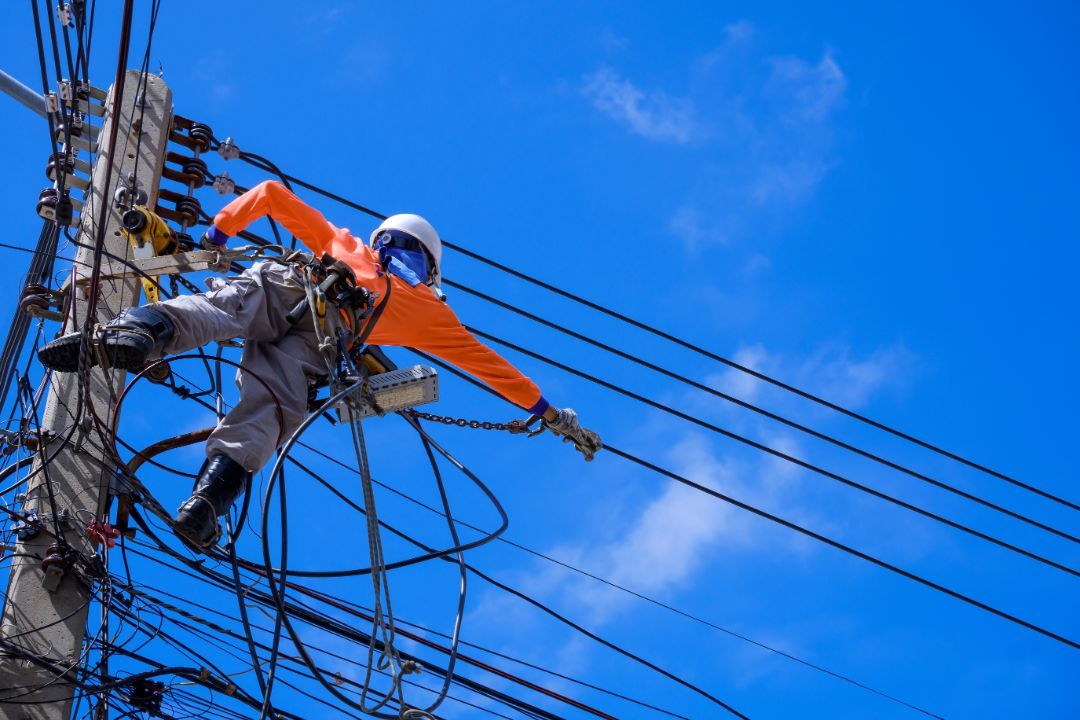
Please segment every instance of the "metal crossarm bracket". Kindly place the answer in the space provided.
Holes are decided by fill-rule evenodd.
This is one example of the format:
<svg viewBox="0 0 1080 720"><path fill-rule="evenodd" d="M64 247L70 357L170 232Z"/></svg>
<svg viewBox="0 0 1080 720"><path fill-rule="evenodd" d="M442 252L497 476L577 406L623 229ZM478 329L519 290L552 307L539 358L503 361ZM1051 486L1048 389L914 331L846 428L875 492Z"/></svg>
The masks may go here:
<svg viewBox="0 0 1080 720"><path fill-rule="evenodd" d="M180 274L210 270L227 270L232 263L238 261L254 261L281 256L281 248L270 246L246 246L235 249L219 251L209 250L194 250L180 253L136 259L127 265L114 262L102 265L100 279L120 278L131 274L134 269L151 276ZM76 281L77 285L86 285L90 279L83 269Z"/></svg>

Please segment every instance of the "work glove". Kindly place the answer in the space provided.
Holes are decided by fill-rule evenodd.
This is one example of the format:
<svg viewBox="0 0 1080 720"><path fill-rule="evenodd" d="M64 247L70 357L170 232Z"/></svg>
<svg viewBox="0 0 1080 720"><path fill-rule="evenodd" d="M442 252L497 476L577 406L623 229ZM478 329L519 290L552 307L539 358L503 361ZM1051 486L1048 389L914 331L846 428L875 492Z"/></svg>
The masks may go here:
<svg viewBox="0 0 1080 720"><path fill-rule="evenodd" d="M219 252L225 249L228 240L228 236L219 230L212 224L207 231L200 237L200 246L204 249Z"/></svg>
<svg viewBox="0 0 1080 720"><path fill-rule="evenodd" d="M562 437L564 442L572 442L577 450L582 453L586 461L592 461L595 455L602 447L602 443L598 434L581 426L574 410L567 408L556 410L557 416L553 421L542 420L544 427L557 435Z"/></svg>

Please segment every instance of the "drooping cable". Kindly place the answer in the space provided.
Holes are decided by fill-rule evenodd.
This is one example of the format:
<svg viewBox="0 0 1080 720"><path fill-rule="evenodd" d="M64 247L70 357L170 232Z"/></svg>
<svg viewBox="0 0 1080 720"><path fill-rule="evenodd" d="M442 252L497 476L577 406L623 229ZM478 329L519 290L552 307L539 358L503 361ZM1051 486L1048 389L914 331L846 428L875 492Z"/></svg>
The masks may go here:
<svg viewBox="0 0 1080 720"><path fill-rule="evenodd" d="M605 449L617 454L658 474L688 485L715 498L811 538L956 599L1070 647L1080 650L1080 643L983 602L871 555L732 497L629 454L614 449L609 443L605 442ZM499 395L477 380L449 365L429 356L425 356L428 360L453 373L464 380L494 395Z"/></svg>
<svg viewBox="0 0 1080 720"><path fill-rule="evenodd" d="M815 438L821 440L958 496L1072 542L1080 544L1080 537L1052 526L936 479L928 475L851 444L827 434L680 374L645 359L639 355L624 351L596 339L534 314L515 304L504 301L460 283L444 278L443 285L457 289L576 339L693 388L719 398Z"/></svg>
<svg viewBox="0 0 1080 720"><path fill-rule="evenodd" d="M898 429L759 371L660 329L564 289L444 239L443 246L505 273L660 338L678 345L695 353L870 426L1032 493L1075 510L1080 510L1080 504L1030 484ZM253 159L252 153L245 160L255 166L276 174L283 180L301 186L329 199L380 220L385 220L387 216L343 196Z"/></svg>
<svg viewBox="0 0 1080 720"><path fill-rule="evenodd" d="M1076 577L1080 577L1080 570L1051 559L1041 554L1026 549L898 498L798 457L657 401L651 399L591 374L491 334L472 327L465 326L475 335L504 346L631 399L669 414L764 453L777 458L944 525Z"/></svg>

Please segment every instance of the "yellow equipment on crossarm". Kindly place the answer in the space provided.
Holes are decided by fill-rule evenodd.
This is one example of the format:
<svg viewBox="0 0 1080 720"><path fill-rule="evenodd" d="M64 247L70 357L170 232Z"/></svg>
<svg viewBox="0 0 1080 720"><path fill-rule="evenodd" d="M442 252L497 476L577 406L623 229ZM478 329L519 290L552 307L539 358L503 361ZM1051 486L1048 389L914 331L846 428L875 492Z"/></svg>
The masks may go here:
<svg viewBox="0 0 1080 720"><path fill-rule="evenodd" d="M137 206L123 214L121 232L132 245L134 258L138 260L173 253L177 250L177 242L173 232L162 218L144 206ZM160 288L154 275L140 277L148 302L160 302Z"/></svg>

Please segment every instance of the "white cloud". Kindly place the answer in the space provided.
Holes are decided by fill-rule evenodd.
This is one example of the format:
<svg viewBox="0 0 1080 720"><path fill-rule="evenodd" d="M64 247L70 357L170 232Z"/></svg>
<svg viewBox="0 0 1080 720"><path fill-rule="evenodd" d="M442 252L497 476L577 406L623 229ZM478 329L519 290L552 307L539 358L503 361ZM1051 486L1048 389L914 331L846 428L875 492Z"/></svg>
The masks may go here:
<svg viewBox="0 0 1080 720"><path fill-rule="evenodd" d="M834 112L844 104L848 80L831 51L825 51L816 62L793 56L770 56L761 52L751 24L743 20L727 27L725 41L692 64L694 90L689 99L704 122L699 123L704 165L688 198L676 207L668 223L668 230L682 241L691 255L709 246L731 244L750 233L760 236L763 227L776 228L776 219L809 202L835 162L832 158Z"/></svg>
<svg viewBox="0 0 1080 720"><path fill-rule="evenodd" d="M761 344L744 345L738 349L733 358L738 363L757 371L777 377L798 387L803 387L836 403L853 408L863 407L873 395L889 387L903 387L916 366L916 357L901 343L877 349L863 357L856 357L850 347L841 343L827 343L815 350L811 355L797 360L768 352ZM732 368L707 377L706 382L710 386L744 400L756 403L770 386L746 373ZM777 399L792 400L790 395L780 395Z"/></svg>
<svg viewBox="0 0 1080 720"><path fill-rule="evenodd" d="M581 93L589 99L598 110L626 125L635 133L649 139L684 144L699 138L699 127L695 117L693 104L689 100L670 97L662 92L653 92L648 96L631 82L622 78L611 69L603 68L585 77Z"/></svg>
<svg viewBox="0 0 1080 720"><path fill-rule="evenodd" d="M757 175L748 186L748 196L756 204L761 206L777 203L789 204L801 201L810 197L827 172L827 166L818 159L804 156L799 156L783 162L763 164L759 169Z"/></svg>
<svg viewBox="0 0 1080 720"><path fill-rule="evenodd" d="M755 29L752 23L744 19L726 25L724 29L729 43L735 43L744 42L748 40L753 36Z"/></svg>
<svg viewBox="0 0 1080 720"><path fill-rule="evenodd" d="M905 346L899 345L880 349L862 359L852 359L850 348L842 345L824 347L801 364L796 374L795 382L809 388L839 404L854 408L864 407L872 395L889 386L903 385L911 375L915 364L915 357Z"/></svg>
<svg viewBox="0 0 1080 720"><path fill-rule="evenodd" d="M789 552L809 552L799 536L771 534L767 523L734 506L681 483L670 481L641 511L627 521L615 539L592 546L578 545L555 548L551 554L632 590L658 598L668 597L690 582L706 565L744 560L747 552L780 541ZM751 504L774 508L788 505L789 488L797 482L797 468L766 455L749 461L719 455L710 439L695 431L683 435L668 451L668 466L685 478ZM584 610L591 626L600 627L622 613L633 600L630 596L585 578L541 571L545 577L541 584L549 594L560 593ZM769 442L786 451L795 451L794 441L784 436L770 437ZM788 506L781 512L792 518L806 517L805 511Z"/></svg>
<svg viewBox="0 0 1080 720"><path fill-rule="evenodd" d="M547 549L546 554L635 591L660 600L671 599L683 589L766 554L808 559L822 547L804 536L783 530L763 519L678 482L656 477L657 489L642 507L609 513L598 536ZM842 538L850 527L832 513L819 515L806 500L819 492L820 479L808 477L805 470L772 455L747 453L698 430L687 432L668 416L650 415L646 435L674 437L661 464L695 482L833 537ZM894 383L913 359L902 345L884 348L859 358L844 344L826 345L808 357L794 358L769 352L762 344L743 345L733 357L739 363L803 385L855 407ZM546 599L557 608L568 608L571 618L602 634L604 627L637 611L637 602L630 595L554 565L537 562L509 582L534 597ZM508 648L539 633L542 621L534 610L503 594L485 593L470 617ZM710 411L722 413L723 424L743 432L780 451L801 458L806 452L800 435L710 397ZM745 400L761 400L767 385L733 369L707 379L709 384ZM587 665L587 648L568 633L559 655L577 666ZM769 398L771 409L782 410L789 400L774 402L780 395ZM697 402L698 394L686 393L680 406ZM753 653L746 662L762 660ZM703 415L704 402L694 410Z"/></svg>
<svg viewBox="0 0 1080 720"><path fill-rule="evenodd" d="M769 82L773 90L787 95L790 102L790 111L801 120L820 121L843 102L847 84L846 77L830 52L826 51L819 62L813 65L798 57L785 57L772 60L773 72Z"/></svg>
<svg viewBox="0 0 1080 720"><path fill-rule="evenodd" d="M688 204L680 207L669 222L669 228L672 233L683 240L689 251L693 253L702 246L721 244L725 242L725 237L716 225L710 224L699 209Z"/></svg>
<svg viewBox="0 0 1080 720"><path fill-rule="evenodd" d="M750 402L756 400L762 387L762 382L751 375L733 368L729 368L723 372L709 376L706 380L706 384L725 393ZM741 345L732 357L733 361L745 367L758 371L764 372L769 360L768 354L761 344Z"/></svg>
<svg viewBox="0 0 1080 720"><path fill-rule="evenodd" d="M734 508L724 503L706 500L699 491L679 483L671 482L644 509L623 537L601 551L607 575L614 582L632 587L646 593L662 592L683 581L701 564L703 550L732 530ZM678 472L693 481L712 488L732 485L731 468L716 458L702 439L696 436L688 436L675 446L670 454Z"/></svg>
<svg viewBox="0 0 1080 720"><path fill-rule="evenodd" d="M618 34L610 28L605 28L600 35L600 44L603 49L610 53L620 52L629 48L630 43L629 39Z"/></svg>
<svg viewBox="0 0 1080 720"><path fill-rule="evenodd" d="M771 533L768 523L716 498L711 498L688 486L671 481L633 517L625 520L616 537L591 547L580 545L557 548L551 552L618 584L655 597L668 595L690 582L704 566L738 554L743 560L748 552L781 541L785 552L810 553L815 546L800 535ZM667 453L668 466L688 479L733 497L838 536L844 533L832 520L812 514L799 500L805 472L788 461L769 455L720 454L710 437L695 431L681 435ZM881 349L859 359L849 348L839 344L826 345L807 358L788 358L768 351L760 343L741 347L734 356L735 362L809 387L841 403L857 408L888 385L896 385L913 361L909 352L901 345ZM627 596L584 579L568 580L563 573L545 573L534 587L561 590L590 612L593 622L604 623L625 607ZM724 422L780 451L797 457L803 454L800 435L712 398L708 400L713 410L723 412ZM708 379L710 385L747 401L758 401L767 385L747 374L733 369ZM770 397L770 406L781 411L787 399L777 403Z"/></svg>

